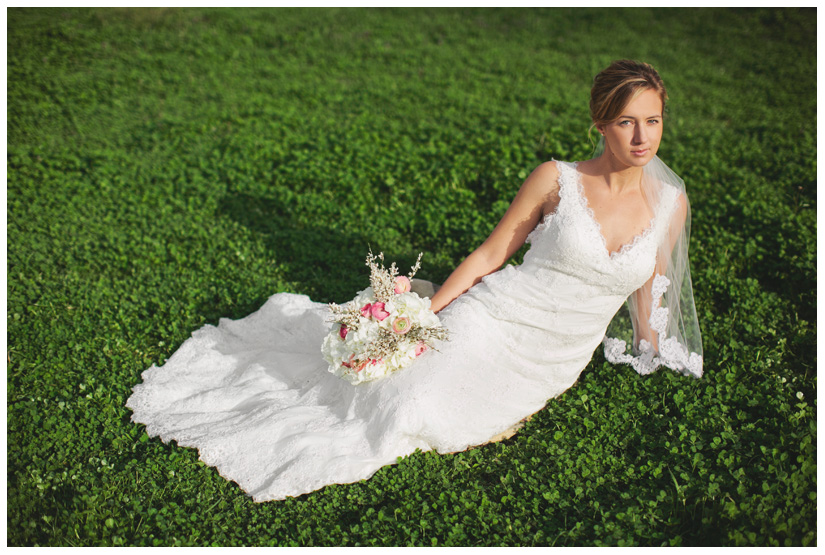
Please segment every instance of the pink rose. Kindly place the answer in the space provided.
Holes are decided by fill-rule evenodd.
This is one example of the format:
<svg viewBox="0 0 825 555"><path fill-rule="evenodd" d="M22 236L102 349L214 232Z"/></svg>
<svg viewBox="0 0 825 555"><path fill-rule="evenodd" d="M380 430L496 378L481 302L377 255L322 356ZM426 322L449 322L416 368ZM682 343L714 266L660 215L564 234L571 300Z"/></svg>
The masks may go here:
<svg viewBox="0 0 825 555"><path fill-rule="evenodd" d="M403 335L409 332L411 328L411 323L409 318L404 317L400 317L395 319L392 323L392 331L397 334Z"/></svg>
<svg viewBox="0 0 825 555"><path fill-rule="evenodd" d="M420 342L416 345L415 350L415 356L417 357L424 353L427 349L427 345L422 342Z"/></svg>
<svg viewBox="0 0 825 555"><path fill-rule="evenodd" d="M377 302L371 305L371 315L379 321L382 321L389 316L389 312L385 311L385 303L381 302Z"/></svg>
<svg viewBox="0 0 825 555"><path fill-rule="evenodd" d="M394 290L396 294L400 294L411 291L411 284L410 279L405 276L399 276L395 278L395 288Z"/></svg>
<svg viewBox="0 0 825 555"><path fill-rule="evenodd" d="M339 335L343 341L345 339L348 332L348 328L344 325L341 325L340 329L339 330Z"/></svg>
<svg viewBox="0 0 825 555"><path fill-rule="evenodd" d="M360 309L360 311L361 315L368 318L371 312L372 305L369 303Z"/></svg>

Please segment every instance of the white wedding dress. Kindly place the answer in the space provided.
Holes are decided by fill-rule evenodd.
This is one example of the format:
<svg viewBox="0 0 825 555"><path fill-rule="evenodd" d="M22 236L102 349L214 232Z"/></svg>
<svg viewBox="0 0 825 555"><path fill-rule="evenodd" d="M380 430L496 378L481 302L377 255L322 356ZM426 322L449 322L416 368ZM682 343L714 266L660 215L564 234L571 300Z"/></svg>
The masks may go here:
<svg viewBox="0 0 825 555"><path fill-rule="evenodd" d="M410 367L379 381L353 386L329 373L319 348L330 327L327 305L313 302L306 296L284 293L273 295L257 312L237 321L222 319L217 327L209 325L195 332L163 366L147 369L126 405L133 410L132 420L146 425L147 434L199 450L200 458L260 502L304 494L333 483L348 483L371 477L378 469L418 449L454 452L483 443L510 428L573 385L604 338L608 324L629 295L645 283L653 273L657 245L677 204L678 190L667 185L661 208L646 230L618 252L608 253L599 227L582 194L581 177L574 164L559 163L560 202L555 213L546 217L528 237L531 247L520 266L509 266L485 278L438 314L450 333L450 339L420 357ZM615 360L624 362L629 355L616 351Z"/></svg>

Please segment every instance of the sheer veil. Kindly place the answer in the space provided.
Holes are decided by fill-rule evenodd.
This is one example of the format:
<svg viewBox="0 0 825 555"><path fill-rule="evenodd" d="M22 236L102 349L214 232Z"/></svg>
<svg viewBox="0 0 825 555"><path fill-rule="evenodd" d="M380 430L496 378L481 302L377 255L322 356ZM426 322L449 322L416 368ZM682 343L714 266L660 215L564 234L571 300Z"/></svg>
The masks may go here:
<svg viewBox="0 0 825 555"><path fill-rule="evenodd" d="M699 378L703 372L702 341L693 296L688 255L690 224L690 210L684 182L656 156L643 169L642 188L645 199L654 212L654 222L664 221L667 229L661 236L654 273L648 282L629 297L625 309L619 312L612 321L603 342L607 361L630 364L639 374L648 374L663 366ZM604 148L602 138L593 156L599 156ZM628 341L632 346L628 353Z"/></svg>

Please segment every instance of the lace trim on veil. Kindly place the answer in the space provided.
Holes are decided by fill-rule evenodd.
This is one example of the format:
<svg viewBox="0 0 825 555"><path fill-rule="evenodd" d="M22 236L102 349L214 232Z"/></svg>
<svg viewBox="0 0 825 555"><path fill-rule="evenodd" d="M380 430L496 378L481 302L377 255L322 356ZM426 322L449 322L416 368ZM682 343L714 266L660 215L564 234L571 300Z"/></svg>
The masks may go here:
<svg viewBox="0 0 825 555"><path fill-rule="evenodd" d="M667 337L666 332L669 311L667 307L660 307L661 299L671 282L665 275L657 274L654 279L652 286L652 309L649 321L650 328L658 334L658 352L652 347L651 343L644 339L640 340L638 355L626 353L627 343L622 340L605 336L603 341L605 356L608 361L615 364L623 363L631 365L640 375L646 375L655 371L661 366L666 366L672 369L697 378L701 377L703 372L703 357L697 353L691 352L674 337Z"/></svg>

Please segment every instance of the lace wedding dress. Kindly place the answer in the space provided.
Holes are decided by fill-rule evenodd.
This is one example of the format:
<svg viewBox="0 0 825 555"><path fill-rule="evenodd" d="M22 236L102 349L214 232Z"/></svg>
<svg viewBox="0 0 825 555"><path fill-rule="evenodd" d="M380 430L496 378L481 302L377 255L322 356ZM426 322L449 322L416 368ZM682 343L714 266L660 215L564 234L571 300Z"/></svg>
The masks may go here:
<svg viewBox="0 0 825 555"><path fill-rule="evenodd" d="M608 324L629 295L643 285L654 272L656 247L677 204L678 190L670 186L661 197L662 205L646 230L616 253L608 253L599 227L582 194L581 177L574 164L559 163L560 202L555 213L546 217L528 237L531 247L520 266L509 266L488 276L438 314L450 333L450 339L418 358L413 365L382 380L353 386L329 373L319 348L330 327L327 307L299 294L274 294L257 312L237 321L222 319L217 327L209 325L195 332L163 366L147 369L126 405L133 410L132 420L146 425L147 434L198 449L201 459L238 484L258 502L304 494L333 483L348 483L368 478L380 468L418 449L454 452L483 443L510 428L573 385L604 338ZM682 360L639 359L637 371L649 371L660 363L699 376L702 360L677 350L673 356ZM609 355L617 362L634 362L621 342L609 344Z"/></svg>

